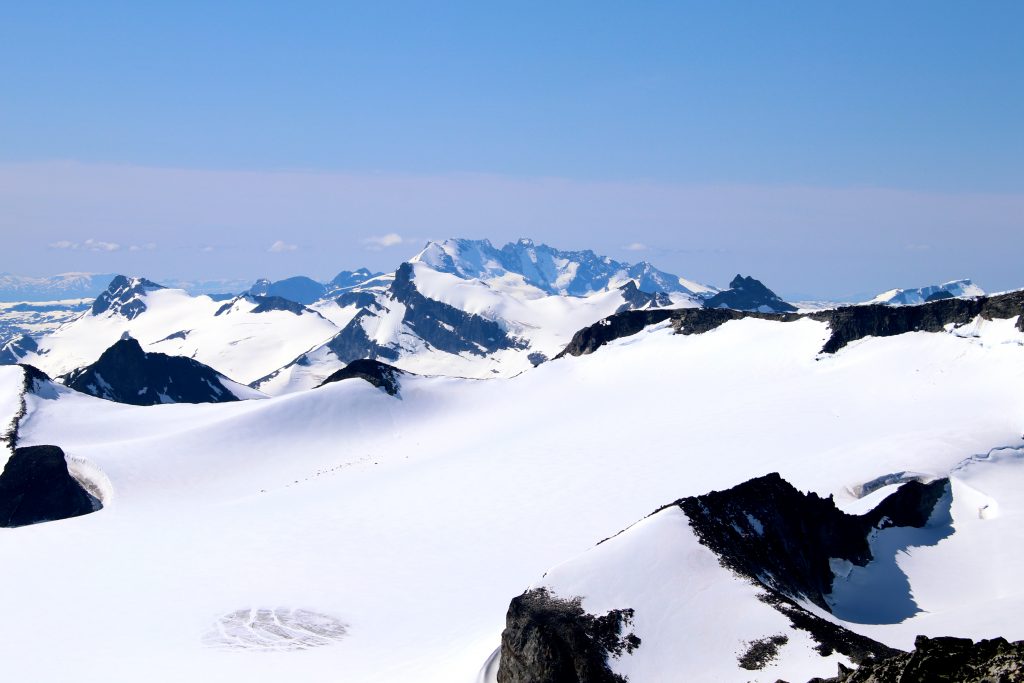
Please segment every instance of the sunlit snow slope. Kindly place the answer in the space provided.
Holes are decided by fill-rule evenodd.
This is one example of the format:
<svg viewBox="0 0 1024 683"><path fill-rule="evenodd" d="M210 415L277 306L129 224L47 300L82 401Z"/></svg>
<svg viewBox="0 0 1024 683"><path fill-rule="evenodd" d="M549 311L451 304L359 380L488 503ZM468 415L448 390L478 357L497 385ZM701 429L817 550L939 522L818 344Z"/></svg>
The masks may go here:
<svg viewBox="0 0 1024 683"><path fill-rule="evenodd" d="M0 532L0 559L6 586L0 643L5 675L14 680L61 681L303 680L474 682L499 641L509 600L556 566L675 499L729 486L774 470L799 488L834 495L843 506L859 503L850 491L879 475L907 471L958 478L957 534L901 561L925 613L909 626L863 626L873 638L905 647L914 633L1024 638L1021 533L1021 487L994 465L957 469L964 460L1000 446L1022 447L1024 348L1016 332L989 339L927 332L854 342L831 357L818 354L829 334L823 322L742 319L701 335L678 336L662 325L611 343L590 355L553 361L512 379L484 382L446 378L403 377L400 399L355 379L268 400L206 405L124 406L58 389L54 398L29 397L19 445L54 444L110 479L103 509L88 516ZM335 635L319 647L292 652L273 628L254 638L238 611L255 623L273 622L274 609L289 623L318 623ZM735 660L706 680L776 680L770 673L735 675ZM219 622L239 646L213 647L208 635ZM833 676L835 663L822 659L800 671ZM1020 471L1019 454L1007 450L999 467ZM725 624L716 633L723 639L742 637ZM721 588L738 594L748 589L738 582ZM979 518L982 503L998 515ZM0 406L12 402L5 382Z"/></svg>

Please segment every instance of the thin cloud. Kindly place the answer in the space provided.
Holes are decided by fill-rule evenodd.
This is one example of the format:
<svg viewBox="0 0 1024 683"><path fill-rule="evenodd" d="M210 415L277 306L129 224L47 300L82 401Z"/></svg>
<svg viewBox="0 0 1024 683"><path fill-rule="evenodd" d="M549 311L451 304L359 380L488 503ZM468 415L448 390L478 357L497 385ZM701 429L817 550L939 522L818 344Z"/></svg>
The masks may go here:
<svg viewBox="0 0 1024 683"><path fill-rule="evenodd" d="M83 242L74 242L67 240L61 240L47 245L53 249L90 251L97 252L111 252L121 250L121 245L117 243L103 241L92 239L88 239Z"/></svg>
<svg viewBox="0 0 1024 683"><path fill-rule="evenodd" d="M362 242L366 249L373 251L378 251L387 248L400 245L407 241L398 234L393 232L382 235L364 238Z"/></svg>
<svg viewBox="0 0 1024 683"><path fill-rule="evenodd" d="M129 245L128 250L132 252L147 251L152 251L156 249L156 244L151 242L141 245Z"/></svg>
<svg viewBox="0 0 1024 683"><path fill-rule="evenodd" d="M650 248L646 244L639 242L634 242L629 244L624 247L625 250L637 252L642 251L646 251Z"/></svg>
<svg viewBox="0 0 1024 683"><path fill-rule="evenodd" d="M277 240L268 248L268 252L275 253L281 253L292 252L298 250L298 246L294 244L289 244L281 240Z"/></svg>

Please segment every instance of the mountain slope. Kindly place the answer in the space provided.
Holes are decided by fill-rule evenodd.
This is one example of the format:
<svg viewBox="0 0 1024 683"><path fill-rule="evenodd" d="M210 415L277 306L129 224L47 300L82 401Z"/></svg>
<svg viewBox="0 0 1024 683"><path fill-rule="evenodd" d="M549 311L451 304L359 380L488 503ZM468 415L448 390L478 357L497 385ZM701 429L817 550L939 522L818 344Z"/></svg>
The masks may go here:
<svg viewBox="0 0 1024 683"><path fill-rule="evenodd" d="M1006 342L1020 342L1019 332L1024 332L1024 290L971 299L940 299L917 306L893 307L878 304L849 306L803 313L766 313L718 308L671 310L667 309L626 311L608 317L589 327L579 330L559 356L589 354L613 340L634 335L651 326L667 323L676 333L686 335L709 332L729 321L749 318L789 322L810 319L828 323L830 333L821 349L821 353L835 353L848 344L870 336L885 337L916 332L944 332L958 336L977 337L982 329Z"/></svg>
<svg viewBox="0 0 1024 683"><path fill-rule="evenodd" d="M334 335L338 327L317 313L297 303L274 297L238 296L226 302L216 301L205 295L193 297L183 291L161 287L144 279L118 276L86 313L39 339L37 351L22 355L20 360L35 365L52 376L62 375L95 362L102 353L126 334L138 340L146 351L193 358L227 376L246 382L259 378Z"/></svg>
<svg viewBox="0 0 1024 683"><path fill-rule="evenodd" d="M706 308L726 308L735 310L754 311L765 313L780 313L795 312L797 308L783 300L759 281L751 277L744 277L738 274L731 282L729 289L719 292L703 301Z"/></svg>
<svg viewBox="0 0 1024 683"><path fill-rule="evenodd" d="M322 306L316 308L337 322L347 322L332 340L299 356L287 365L251 385L272 395L315 387L344 364L361 358L380 359L410 372L431 375L450 375L481 378L516 375L554 356L567 344L576 330L617 311L636 308L648 309L672 305L698 305L687 297L675 302L667 295L642 293L631 280L619 288L582 297L548 295L533 287L495 281L467 280L417 262L403 264L385 288L342 295L333 306L348 305L332 314Z"/></svg>
<svg viewBox="0 0 1024 683"><path fill-rule="evenodd" d="M110 274L76 273L68 273L47 277L33 277L2 273L0 277L0 302L11 302L55 301L72 299L93 298L103 292L114 275Z"/></svg>
<svg viewBox="0 0 1024 683"><path fill-rule="evenodd" d="M78 391L111 401L141 406L168 403L215 403L262 397L258 392L237 383L193 359L159 353L146 353L135 339L127 337L118 341L103 353L95 363L72 372L60 378L65 385Z"/></svg>
<svg viewBox="0 0 1024 683"><path fill-rule="evenodd" d="M891 305L914 305L947 298L984 296L985 292L969 279L962 279L916 289L893 289L878 295L868 303L875 303Z"/></svg>
<svg viewBox="0 0 1024 683"><path fill-rule="evenodd" d="M67 391L50 398L29 394L20 446L59 442L69 459L86 462L109 478L115 502L99 513L0 534L6 581L20 588L6 596L0 641L20 644L5 654L5 674L35 680L218 680L474 683L498 647L509 600L555 567L670 501L732 487L741 481L776 471L800 491L815 491L852 516L866 513L894 489L882 487L909 472L951 481L953 536L897 556L920 612L900 624L857 624L856 632L887 647L909 650L917 635L1020 638L1024 588L1019 580L1024 508L1021 427L1024 346L998 338L999 325L982 325L975 336L918 333L864 339L820 358L818 353L831 334L826 322L804 317L789 323L750 316L727 321L709 334L678 335L663 327L613 341L596 353L544 364L514 378L487 382L403 375L400 401L363 381L345 381L268 400L196 405L126 406ZM280 631L262 644L245 638L229 653L203 639L209 631L238 625L238 613L262 620L279 611L345 634L295 653L295 630ZM775 681L774 672L736 668L750 637L777 634L790 623L777 610L762 605L760 629L722 630L738 621L730 611L712 610L702 626L719 628L729 671L710 680ZM705 549L693 576L713 577L725 605L756 603L757 588L723 570L706 546L643 545L676 558L680 548ZM643 639L632 662L654 643L645 611L618 598L609 587L605 606L574 590L590 615L636 607L630 632ZM833 676L837 663L814 654L805 660L815 676ZM42 619L41 614L88 613L90 629L73 620ZM778 652L812 650L793 636ZM68 558L89 558L75 564L75 581L66 581ZM683 519L666 520L681 535L690 527Z"/></svg>
<svg viewBox="0 0 1024 683"><path fill-rule="evenodd" d="M438 272L453 274L463 279L504 280L534 287L548 294L582 296L617 288L632 279L640 290L649 293L662 292L692 295L713 292L712 288L696 284L658 270L646 262L631 265L599 256L590 250L562 251L524 238L497 249L487 240L450 239L439 242L431 242L410 261L423 264Z"/></svg>

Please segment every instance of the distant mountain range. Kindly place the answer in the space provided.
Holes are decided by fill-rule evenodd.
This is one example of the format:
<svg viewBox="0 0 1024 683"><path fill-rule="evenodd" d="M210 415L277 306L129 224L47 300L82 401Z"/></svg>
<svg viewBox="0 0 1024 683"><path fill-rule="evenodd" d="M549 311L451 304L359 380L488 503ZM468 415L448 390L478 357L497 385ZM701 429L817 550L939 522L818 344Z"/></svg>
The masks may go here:
<svg viewBox="0 0 1024 683"><path fill-rule="evenodd" d="M89 308L81 302L66 305L0 304L0 365L28 361L54 376L62 376L92 364L125 333L137 340L143 352L190 358L233 380L270 396L313 388L354 360L375 359L417 374L486 378L519 374L563 353L583 330L602 338L620 325L616 313L648 311L661 320L666 309L725 309L771 315L795 313L798 309L751 276L735 275L728 289L720 290L658 269L648 262L623 263L587 250L565 251L524 239L496 248L487 240L451 239L429 243L392 274L361 269L341 271L326 284L301 275L276 281L261 279L238 294L200 295L140 277L68 275L44 281L49 289L26 290L14 276L6 276L12 292L45 292L47 296L88 291L99 277L110 277ZM982 291L967 279L915 290L891 290L874 301L896 306L943 298L981 295Z"/></svg>

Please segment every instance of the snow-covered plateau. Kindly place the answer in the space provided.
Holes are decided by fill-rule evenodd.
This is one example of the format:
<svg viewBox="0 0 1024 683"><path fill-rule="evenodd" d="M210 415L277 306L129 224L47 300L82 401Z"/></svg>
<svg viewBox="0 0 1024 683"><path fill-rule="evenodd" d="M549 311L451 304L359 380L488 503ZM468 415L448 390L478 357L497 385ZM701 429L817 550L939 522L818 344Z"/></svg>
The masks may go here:
<svg viewBox="0 0 1024 683"><path fill-rule="evenodd" d="M34 337L6 346L0 369L0 569L5 585L0 643L5 678L36 681L313 681L480 683L672 681L799 683L914 646L916 636L1024 639L1024 392L1024 291L986 297L971 288L915 300L797 310L758 281L737 275L727 291L702 286L645 265L618 264L588 252L562 252L524 240L498 249L483 241L436 242L391 274L338 278L321 300L306 280L270 283L223 301L118 275L87 309ZM300 289L308 304L272 294Z"/></svg>
<svg viewBox="0 0 1024 683"><path fill-rule="evenodd" d="M889 570L909 584L910 616L890 624L842 618L817 607L818 615L894 648L907 648L916 634L1024 638L1019 616L1024 600L1019 574L1024 567L1023 346L1013 320L980 322L970 335L920 332L855 341L833 355L819 353L830 332L826 323L806 318L790 322L746 317L702 334L678 335L666 323L611 342L591 354L549 362L516 377L486 381L405 375L394 398L358 378L265 400L137 407L106 401L44 382L28 393L17 445L54 444L107 484L102 511L78 517L2 531L0 545L6 591L0 636L7 675L40 681L227 680L477 681L491 677L510 599L534 584L577 598L589 613L629 608L640 647L613 660L614 669L634 681L673 680L685 664L686 680L741 681L832 675L841 655L817 656L797 631L762 672L743 669L736 660L751 640L786 631L785 618L756 599L757 587L728 572L699 544L678 509L644 518L664 505L775 471L800 490L829 495L846 511L861 511L870 501L854 496L866 483L896 472L951 479L951 532L928 546L904 545ZM25 370L0 367L4 416L17 410Z"/></svg>

